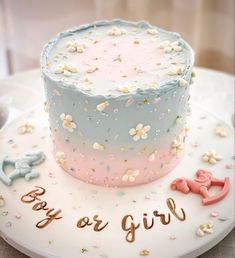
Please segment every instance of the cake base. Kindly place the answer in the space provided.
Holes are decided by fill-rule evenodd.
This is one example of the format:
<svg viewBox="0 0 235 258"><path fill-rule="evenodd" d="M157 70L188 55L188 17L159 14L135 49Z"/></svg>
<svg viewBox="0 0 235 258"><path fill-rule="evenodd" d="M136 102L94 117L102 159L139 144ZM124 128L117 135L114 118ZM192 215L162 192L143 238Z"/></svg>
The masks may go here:
<svg viewBox="0 0 235 258"><path fill-rule="evenodd" d="M46 156L46 161L34 169L40 173L40 177L27 182L22 178L15 180L12 186L7 186L0 182L0 193L5 201L5 205L0 208L0 235L10 244L31 257L57 257L128 258L135 258L145 256L155 258L194 257L204 252L222 240L232 229L234 225L234 208L233 135L233 130L211 114L199 107L194 105L192 115L189 120L190 129L183 160L172 172L156 181L145 185L128 188L107 188L87 184L75 179L63 171L57 164L52 156L51 149L52 149L46 114L42 114L41 107L24 115L13 122L0 132L0 155L16 156L33 149L38 149L44 152ZM215 204L206 206L201 205L201 196L190 193L186 195L169 189L171 182L178 177L194 178L196 170L201 168L211 171L213 175L221 179L228 176L232 184L229 194L221 201ZM214 148L224 159L214 165L202 162L201 158L202 154ZM213 220L214 226L214 232L198 238L195 233L200 224L206 223ZM63 218L51 220L49 224L42 228L36 226L48 217L46 209L54 209L54 212L61 210L57 217ZM33 132L22 135L18 133L18 127L29 120L34 126ZM27 202L26 195L30 192L42 188L47 191L31 202ZM219 124L223 124L228 132L228 137L221 138L214 134L215 127ZM184 211L185 219L181 221L174 214L167 204L169 200L174 201L175 210L181 219ZM211 193L215 194L220 190L211 188ZM165 215L164 219L160 216L156 216L156 213ZM145 228L153 224L151 230ZM170 215L170 223L165 223L168 219ZM99 221L101 220L99 227L95 227ZM38 205L39 201L45 204Z"/></svg>

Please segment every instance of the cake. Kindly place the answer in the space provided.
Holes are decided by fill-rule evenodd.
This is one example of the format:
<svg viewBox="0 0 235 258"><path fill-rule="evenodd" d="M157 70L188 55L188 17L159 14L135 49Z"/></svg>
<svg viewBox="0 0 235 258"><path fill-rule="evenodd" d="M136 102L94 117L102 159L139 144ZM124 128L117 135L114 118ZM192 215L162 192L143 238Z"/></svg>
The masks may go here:
<svg viewBox="0 0 235 258"><path fill-rule="evenodd" d="M66 31L59 34L46 45L43 51L41 60L46 96L45 107L48 111L55 159L64 170L73 176L85 182L104 186L119 187L132 186L150 182L170 172L179 163L183 156L185 137L187 132L186 119L189 108L189 89L191 80L194 57L191 47L182 39L178 33L169 32L144 22L132 22L120 20L102 21L80 26Z"/></svg>

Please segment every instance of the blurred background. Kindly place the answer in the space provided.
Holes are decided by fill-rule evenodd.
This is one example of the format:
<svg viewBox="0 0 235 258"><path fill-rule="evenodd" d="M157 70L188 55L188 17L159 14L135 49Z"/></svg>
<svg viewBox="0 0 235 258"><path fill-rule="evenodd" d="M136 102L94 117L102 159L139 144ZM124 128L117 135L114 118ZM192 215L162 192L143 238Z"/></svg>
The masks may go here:
<svg viewBox="0 0 235 258"><path fill-rule="evenodd" d="M71 27L84 23L91 22L95 20L120 18L137 21L140 20L146 20L153 24L168 30L179 32L192 46L196 54L196 65L223 71L234 74L234 0L63 0L0 0L0 80L8 76L15 73L39 67L39 59L42 48L45 43L57 33Z"/></svg>

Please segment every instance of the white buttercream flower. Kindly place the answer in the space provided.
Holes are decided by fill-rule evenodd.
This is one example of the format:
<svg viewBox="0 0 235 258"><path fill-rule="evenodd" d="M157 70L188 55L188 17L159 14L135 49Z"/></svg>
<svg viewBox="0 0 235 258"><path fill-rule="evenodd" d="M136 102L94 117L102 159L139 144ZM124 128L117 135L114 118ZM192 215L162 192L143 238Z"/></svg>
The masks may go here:
<svg viewBox="0 0 235 258"><path fill-rule="evenodd" d="M227 137L227 132L225 128L223 126L219 125L215 128L215 134L221 137Z"/></svg>
<svg viewBox="0 0 235 258"><path fill-rule="evenodd" d="M27 122L23 123L25 124L20 125L18 129L19 129L19 133L22 134L31 133L33 131L34 127L31 123Z"/></svg>
<svg viewBox="0 0 235 258"><path fill-rule="evenodd" d="M102 151L105 150L105 146L97 142L94 142L93 147L93 149Z"/></svg>
<svg viewBox="0 0 235 258"><path fill-rule="evenodd" d="M172 76L177 75L182 75L184 71L184 68L173 65L170 69L167 74Z"/></svg>
<svg viewBox="0 0 235 258"><path fill-rule="evenodd" d="M213 151L209 151L203 154L202 159L205 162L207 162L213 165L217 163L217 161L218 161L222 160L222 156L217 154L215 150L211 150Z"/></svg>
<svg viewBox="0 0 235 258"><path fill-rule="evenodd" d="M158 33L157 29L151 28L149 28L146 30L147 34L154 35L156 35Z"/></svg>
<svg viewBox="0 0 235 258"><path fill-rule="evenodd" d="M200 224L196 231L196 235L199 237L203 237L206 233L209 234L213 233L213 229L214 225L212 221L207 222L209 223L204 224Z"/></svg>
<svg viewBox="0 0 235 258"><path fill-rule="evenodd" d="M126 30L125 29L121 29L117 27L112 27L112 29L107 32L108 35L113 36L120 36L124 34L126 34Z"/></svg>
<svg viewBox="0 0 235 258"><path fill-rule="evenodd" d="M63 128L68 130L69 132L73 132L76 127L77 127L75 123L74 124L73 119L71 115L62 113L60 116L61 121L62 119L62 124Z"/></svg>
<svg viewBox="0 0 235 258"><path fill-rule="evenodd" d="M180 140L175 139L175 141L174 139L171 145L171 153L174 155L178 155L181 150L182 152L183 146L182 148L182 144Z"/></svg>
<svg viewBox="0 0 235 258"><path fill-rule="evenodd" d="M56 155L55 159L56 157L56 162L59 164L64 164L65 162L65 156L64 152L57 152Z"/></svg>
<svg viewBox="0 0 235 258"><path fill-rule="evenodd" d="M68 64L61 64L55 69L54 73L57 74L64 74L65 76L69 76L73 73L76 73L77 71L76 67L72 66L74 65Z"/></svg>
<svg viewBox="0 0 235 258"><path fill-rule="evenodd" d="M151 128L152 127L148 125L144 126L144 125L140 123L140 124L137 125L136 128L132 128L129 130L129 134L132 136L134 141L138 141L140 139L147 139L147 133Z"/></svg>
<svg viewBox="0 0 235 258"><path fill-rule="evenodd" d="M167 40L165 41L164 41L161 43L160 43L159 47L163 49L165 53L169 53L173 51L179 52L182 51L182 47L180 45L179 47L179 42L177 41L171 42Z"/></svg>
<svg viewBox="0 0 235 258"><path fill-rule="evenodd" d="M85 51L86 47L86 45L75 40L72 41L67 44L67 47L69 52L74 52L83 53Z"/></svg>
<svg viewBox="0 0 235 258"><path fill-rule="evenodd" d="M103 102L97 105L96 108L98 111L102 111L107 107L109 106L109 102L108 101L104 101L106 102Z"/></svg>
<svg viewBox="0 0 235 258"><path fill-rule="evenodd" d="M139 174L139 170L128 169L122 177L122 181L127 182L127 181L134 182L136 178Z"/></svg>

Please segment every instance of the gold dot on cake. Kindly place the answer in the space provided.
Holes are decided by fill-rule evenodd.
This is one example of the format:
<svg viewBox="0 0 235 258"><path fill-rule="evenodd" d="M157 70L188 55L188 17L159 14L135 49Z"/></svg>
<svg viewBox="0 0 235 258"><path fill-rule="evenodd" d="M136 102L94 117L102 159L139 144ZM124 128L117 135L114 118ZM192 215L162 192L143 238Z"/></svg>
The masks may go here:
<svg viewBox="0 0 235 258"><path fill-rule="evenodd" d="M81 248L80 251L81 253L85 253L88 252L88 249L84 248Z"/></svg>
<svg viewBox="0 0 235 258"><path fill-rule="evenodd" d="M1 194L0 196L0 208L5 206L5 200L3 196Z"/></svg>
<svg viewBox="0 0 235 258"><path fill-rule="evenodd" d="M144 249L142 249L139 253L140 256L149 256L150 254L150 252L148 250Z"/></svg>

